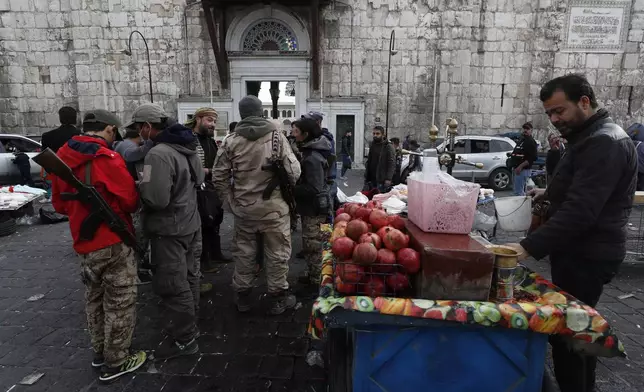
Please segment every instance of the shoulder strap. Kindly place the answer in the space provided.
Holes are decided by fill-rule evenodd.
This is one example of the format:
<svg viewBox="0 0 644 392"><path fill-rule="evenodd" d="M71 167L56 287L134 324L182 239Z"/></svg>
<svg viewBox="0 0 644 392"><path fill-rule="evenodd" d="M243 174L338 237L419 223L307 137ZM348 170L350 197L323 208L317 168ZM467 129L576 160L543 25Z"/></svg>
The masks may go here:
<svg viewBox="0 0 644 392"><path fill-rule="evenodd" d="M272 132L272 137L271 144L272 148L271 155L271 161L279 161L280 149L280 143L279 134L276 130Z"/></svg>
<svg viewBox="0 0 644 392"><path fill-rule="evenodd" d="M191 180L194 184L195 189L196 188L200 188L200 184L197 184L197 177L193 167L192 166L190 160L188 156L184 155L185 159L186 158L190 174Z"/></svg>

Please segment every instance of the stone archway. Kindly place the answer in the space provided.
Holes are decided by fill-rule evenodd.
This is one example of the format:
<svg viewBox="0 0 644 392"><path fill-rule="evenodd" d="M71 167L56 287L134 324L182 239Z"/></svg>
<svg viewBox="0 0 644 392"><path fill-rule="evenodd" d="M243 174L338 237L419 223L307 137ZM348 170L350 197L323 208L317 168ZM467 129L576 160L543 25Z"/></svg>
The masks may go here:
<svg viewBox="0 0 644 392"><path fill-rule="evenodd" d="M307 100L310 95L310 37L305 23L295 14L286 8L276 5L255 6L244 10L231 22L227 32L225 45L230 65L231 95L234 108L243 96L249 93L246 82L261 81L293 81L295 96L295 114L306 113ZM234 113L233 118L238 119L238 114ZM276 108L276 97L273 104Z"/></svg>

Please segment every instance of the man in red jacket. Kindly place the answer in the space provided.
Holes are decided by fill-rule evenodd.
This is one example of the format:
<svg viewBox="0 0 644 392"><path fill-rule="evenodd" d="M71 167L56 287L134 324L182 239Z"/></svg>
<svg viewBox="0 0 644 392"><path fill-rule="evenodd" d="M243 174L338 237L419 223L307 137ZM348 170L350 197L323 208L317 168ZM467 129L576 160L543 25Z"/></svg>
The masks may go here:
<svg viewBox="0 0 644 392"><path fill-rule="evenodd" d="M89 208L77 200L71 200L70 195L76 193L74 188L54 175L52 185L52 203L57 212L68 215L74 248L81 258L81 275L86 288L86 311L91 341L95 353L92 366L101 369L100 381L108 381L134 371L144 364L147 355L142 351L130 355L129 350L135 322L137 265L134 250L128 246L103 222L94 233L83 233L85 237L91 236L91 240L81 240L81 225L90 213ZM136 211L138 203L138 193L133 179L130 175L121 156L110 149L112 142L121 138L118 132L119 119L105 110L94 110L86 113L83 122L84 135L75 136L59 149L58 156L70 167L77 178L95 187L108 204L128 225L133 232L131 213Z"/></svg>

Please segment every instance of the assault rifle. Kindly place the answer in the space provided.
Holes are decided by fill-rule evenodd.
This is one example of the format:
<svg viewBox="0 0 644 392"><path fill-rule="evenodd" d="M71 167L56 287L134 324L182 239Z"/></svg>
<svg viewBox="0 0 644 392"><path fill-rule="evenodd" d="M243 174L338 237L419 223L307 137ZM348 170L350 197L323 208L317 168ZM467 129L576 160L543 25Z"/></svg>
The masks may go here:
<svg viewBox="0 0 644 392"><path fill-rule="evenodd" d="M263 200L269 200L274 190L279 186L282 197L285 201L288 204L292 222L296 222L298 217L294 194L294 190L285 167L279 157L280 140L278 132L274 131L272 139L272 154L267 163L261 167L262 170L271 171L275 175L267 187L264 191L262 196Z"/></svg>
<svg viewBox="0 0 644 392"><path fill-rule="evenodd" d="M90 183L90 174L91 160L86 167L86 182L84 183L77 178L73 173L70 167L65 164L51 149L47 148L43 151L31 159L37 163L47 172L56 176L66 183L76 189L77 193L62 193L60 197L64 200L77 200L89 208L90 212L81 224L80 235L80 239L84 241L88 241L93 239L97 230L103 222L116 234L120 237L124 244L134 249L138 255L143 256L145 252L138 245L135 237L121 217L113 211L111 207L96 189Z"/></svg>

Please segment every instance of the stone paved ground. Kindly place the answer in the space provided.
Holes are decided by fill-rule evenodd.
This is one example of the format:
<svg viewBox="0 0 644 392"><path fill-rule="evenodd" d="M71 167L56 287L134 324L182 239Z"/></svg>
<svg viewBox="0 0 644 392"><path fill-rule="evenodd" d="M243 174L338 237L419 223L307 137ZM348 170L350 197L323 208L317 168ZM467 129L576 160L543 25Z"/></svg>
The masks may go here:
<svg viewBox="0 0 644 392"><path fill-rule="evenodd" d="M67 223L50 226L22 226L16 234L0 239L0 391L29 391L74 392L104 391L123 392L167 391L171 392L224 391L326 391L324 370L307 365L304 358L311 344L304 334L312 301L309 293L299 293L302 307L279 317L267 318L261 310L263 287L257 289L258 306L248 315L238 315L232 305L232 291L230 287L231 265L226 266L216 273L206 276L215 285L215 290L203 297L199 325L203 335L199 341L201 355L146 366L139 372L106 386L97 383L97 374L90 367L91 356L83 309L83 289L78 276L78 263L71 249ZM598 379L600 392L644 391L644 274L644 265L625 264L618 278L608 287L598 308L619 331L629 354L629 359L601 359ZM138 320L133 344L134 348L150 350L159 344L157 302L149 287L141 287L138 305ZM16 385L23 377L34 372L44 372L44 377L33 386ZM360 185L360 172L353 172L344 191L352 195ZM224 223L224 243L229 244L232 221L227 217ZM531 261L530 266L547 276L547 263ZM302 268L302 261L294 261L291 281ZM503 242L517 239L505 233L500 233L498 240ZM300 249L299 234L294 236L294 253ZM630 293L635 296L621 301L618 296ZM33 302L28 299L41 297Z"/></svg>

